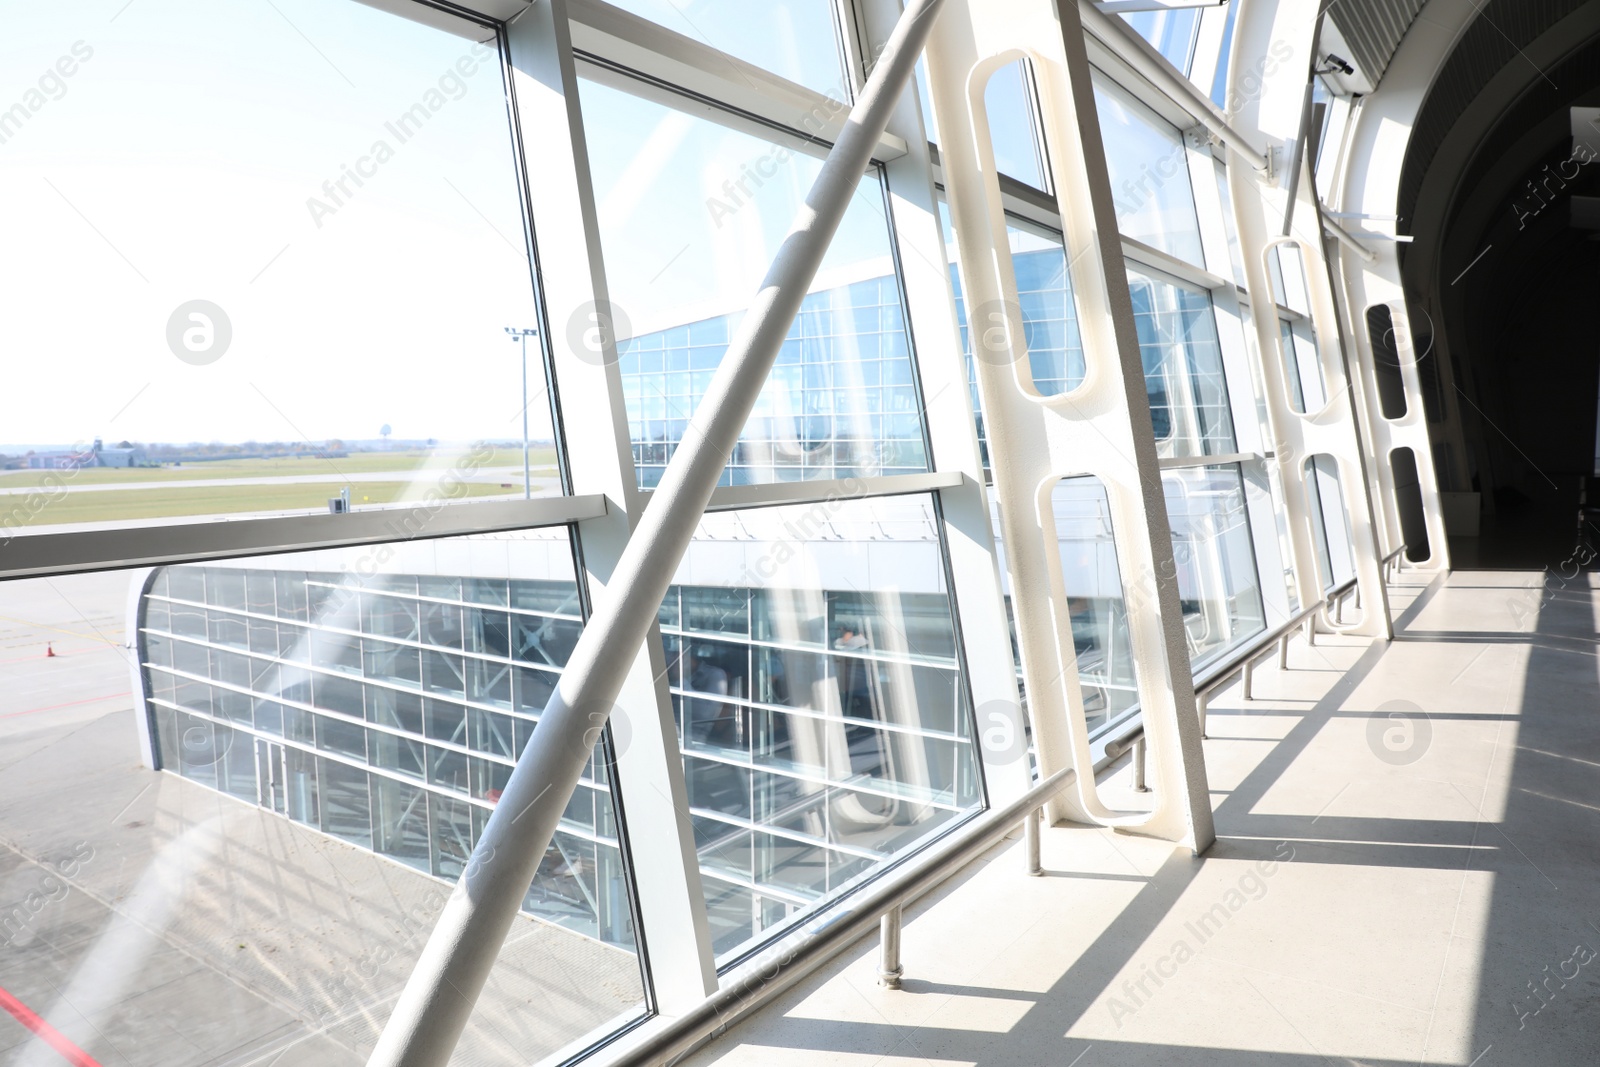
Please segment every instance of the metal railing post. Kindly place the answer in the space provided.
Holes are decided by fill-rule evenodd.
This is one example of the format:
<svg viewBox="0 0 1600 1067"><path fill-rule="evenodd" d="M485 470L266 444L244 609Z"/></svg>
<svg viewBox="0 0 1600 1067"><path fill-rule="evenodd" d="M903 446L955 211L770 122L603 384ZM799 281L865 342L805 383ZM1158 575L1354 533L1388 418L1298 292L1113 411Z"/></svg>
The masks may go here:
<svg viewBox="0 0 1600 1067"><path fill-rule="evenodd" d="M1146 760L1147 748L1145 739L1142 735L1134 742L1132 759L1134 780L1134 790L1141 793L1150 791L1146 779Z"/></svg>
<svg viewBox="0 0 1600 1067"><path fill-rule="evenodd" d="M1242 665L1241 672L1241 684L1242 700L1247 701L1253 700L1253 689L1254 657L1245 659Z"/></svg>
<svg viewBox="0 0 1600 1067"><path fill-rule="evenodd" d="M1025 854L1026 872L1029 876L1042 876L1041 835L1041 809L1035 809L1027 814L1024 821Z"/></svg>
<svg viewBox="0 0 1600 1067"><path fill-rule="evenodd" d="M888 989L897 990L902 987L903 968L900 957L902 918L902 906L897 904L885 911L880 920L880 961L878 971L879 984Z"/></svg>
<svg viewBox="0 0 1600 1067"><path fill-rule="evenodd" d="M647 508L613 571L613 580L582 633L539 724L515 768L368 1061L368 1067L446 1067L621 689L622 682L647 633L782 345L912 73L942 0L910 0L794 221Z"/></svg>

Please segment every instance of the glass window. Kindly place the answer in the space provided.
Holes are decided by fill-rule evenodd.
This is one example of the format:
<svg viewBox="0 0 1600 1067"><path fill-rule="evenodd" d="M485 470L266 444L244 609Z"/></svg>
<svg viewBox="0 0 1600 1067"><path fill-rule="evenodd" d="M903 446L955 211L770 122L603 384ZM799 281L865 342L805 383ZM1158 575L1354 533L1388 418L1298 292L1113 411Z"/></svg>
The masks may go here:
<svg viewBox="0 0 1600 1067"><path fill-rule="evenodd" d="M1223 213L1223 223L1227 239L1230 262L1236 284L1242 288L1248 284L1233 204L1230 184L1226 167L1221 161L1214 160L1214 171Z"/></svg>
<svg viewBox="0 0 1600 1067"><path fill-rule="evenodd" d="M1197 672L1243 640L1265 629L1265 617L1240 468L1235 464L1166 470L1162 478L1176 561L1180 604L1192 668Z"/></svg>
<svg viewBox="0 0 1600 1067"><path fill-rule="evenodd" d="M1104 142L1115 210L1122 234L1198 266L1205 264L1188 166L1188 152L1180 132L1116 86L1097 78L1095 82L1095 98Z"/></svg>
<svg viewBox="0 0 1600 1067"><path fill-rule="evenodd" d="M366 771L329 759L319 759L318 766L322 827L324 832L369 849L373 844L368 778Z"/></svg>
<svg viewBox="0 0 1600 1067"><path fill-rule="evenodd" d="M1214 314L1210 295L1144 271L1130 270L1129 284L1158 451L1165 458L1235 452L1235 437Z"/></svg>
<svg viewBox="0 0 1600 1067"><path fill-rule="evenodd" d="M6 21L7 67L19 85L47 72L61 95L36 116L19 106L5 127L0 199L33 207L8 222L0 278L11 311L0 317L0 352L51 352L51 359L10 359L0 402L0 452L24 465L0 464L0 490L40 486L51 491L9 521L13 527L322 510L346 488L353 508L521 494L520 361L503 328L537 323L504 84L493 30L435 11L419 22L366 3L293 4L293 11L176 0L141 11L128 39L86 40L75 5L47 5ZM528 356L534 493L559 493L542 359ZM517 443L511 448L482 443L485 433ZM77 368L67 389L58 369ZM243 608L242 588L225 603Z"/></svg>
<svg viewBox="0 0 1600 1067"><path fill-rule="evenodd" d="M1190 8L1159 11L1122 13L1120 17L1153 46L1183 75L1188 76L1193 58L1195 40L1199 28L1201 9Z"/></svg>
<svg viewBox="0 0 1600 1067"><path fill-rule="evenodd" d="M1222 40L1220 45L1217 63L1210 91L1210 97L1217 106L1230 113L1236 108L1228 99L1227 92L1228 76L1236 17L1240 5L1236 3L1227 4Z"/></svg>
<svg viewBox="0 0 1600 1067"><path fill-rule="evenodd" d="M1051 493L1068 612L1070 619L1088 727L1092 733L1127 715L1137 704L1138 698L1123 586L1116 550L1107 494L1100 480L1091 476L1061 479Z"/></svg>
<svg viewBox="0 0 1600 1067"><path fill-rule="evenodd" d="M1310 504L1312 530L1324 591L1330 590L1355 576L1351 549L1352 537L1343 498L1340 476L1336 460L1327 454L1307 458L1303 469Z"/></svg>
<svg viewBox="0 0 1600 1067"><path fill-rule="evenodd" d="M1019 59L994 72L985 87L985 108L993 154L998 172L1041 190L1049 190L1046 163L1042 154L1042 138L1039 129L1032 72L1026 61Z"/></svg>
<svg viewBox="0 0 1600 1067"><path fill-rule="evenodd" d="M476 535L441 553L441 542L416 542L159 569L139 605L145 702L156 728L152 743L166 770L139 813L111 819L141 788L136 754L63 735L53 757L81 771L58 805L90 804L96 815L80 821L148 835L148 853L156 855L217 812L201 790L227 794L252 808L228 816L230 857L248 854L279 885L326 878L329 836L340 840L338 907L298 895L240 894L226 902L242 923L264 930L296 927L319 914L395 951L383 966L349 958L346 939L305 947L280 963L308 1018L383 1002L403 985L437 909L396 939L395 901L444 900L482 834L583 623L537 610L576 606L578 584L565 528ZM488 989L483 1009L503 1019L522 1009L531 988L568 1006L535 1051L541 1057L572 1041L600 1036L644 1010L630 888L604 749L597 752L564 815L500 963L515 993ZM289 664L246 646L212 647L176 634L175 590L196 598L188 607L201 619L234 617L223 605L256 588L273 592L250 601L260 623L297 632L308 665ZM66 579L51 579L89 619L127 610L126 576L97 576L84 593ZM200 958L233 960L214 922L178 922L163 931ZM541 668L522 662L511 642L513 617L571 632L543 641ZM21 582L0 589L0 613L19 618L48 598ZM212 898L177 897L173 914L212 914L218 880L197 882ZM732 641L749 643L738 602L710 597L728 623ZM112 657L82 696L100 695L108 678L126 678L126 665L108 644ZM274 1032L282 1018L247 1015L228 1024ZM122 873L112 865L100 897L114 901ZM315 976L347 971L353 984L330 987ZM512 597L512 560L526 596ZM234 976L247 987L260 978L241 970ZM917 687L922 700L938 690L924 682Z"/></svg>
<svg viewBox="0 0 1600 1067"><path fill-rule="evenodd" d="M954 624L933 502L920 495L707 515L668 599L683 600L683 625L664 627L669 660L681 657L683 665L670 679L707 903L718 959L726 962L751 942L836 895L853 879L976 808L981 796L967 702L955 655ZM715 638L688 628L707 605L750 605L753 638L723 627Z"/></svg>
<svg viewBox="0 0 1600 1067"><path fill-rule="evenodd" d="M915 68L914 77L927 138L929 142L936 146L939 142L939 134L935 115L931 102L931 97L928 85L925 58L919 58Z"/></svg>
<svg viewBox="0 0 1600 1067"><path fill-rule="evenodd" d="M1295 411L1302 413L1321 409L1327 402L1328 396L1324 384L1314 334L1307 323L1280 318L1280 353L1283 360L1285 378L1291 404Z"/></svg>
<svg viewBox="0 0 1600 1067"><path fill-rule="evenodd" d="M657 483L821 164L808 145L769 141L592 80L583 82L582 94L625 395L640 485ZM927 467L920 402L912 370L910 345L887 225L881 176L876 170L864 175L820 272L793 325L723 476L724 485L923 471Z"/></svg>
<svg viewBox="0 0 1600 1067"><path fill-rule="evenodd" d="M1008 219L1008 234L1033 383L1042 395L1065 394L1082 383L1086 372L1082 342L1077 325L1070 275L1060 234L1019 219ZM951 257L950 274L980 445L986 470L988 466L988 446L972 353L971 330L956 257L956 239L946 203L939 201L947 249Z"/></svg>
<svg viewBox="0 0 1600 1067"><path fill-rule="evenodd" d="M848 100L842 80L841 51L837 39L832 4L825 0L766 0L758 5L738 0L611 0L612 5L634 13L669 29L839 100Z"/></svg>
<svg viewBox="0 0 1600 1067"><path fill-rule="evenodd" d="M1282 574L1286 595L1286 603L1291 614L1299 610L1300 605L1293 566L1293 558L1288 521L1288 513L1284 495L1283 482L1278 462L1274 461L1266 464L1270 497L1274 505L1275 523L1278 540L1279 558L1282 563Z"/></svg>

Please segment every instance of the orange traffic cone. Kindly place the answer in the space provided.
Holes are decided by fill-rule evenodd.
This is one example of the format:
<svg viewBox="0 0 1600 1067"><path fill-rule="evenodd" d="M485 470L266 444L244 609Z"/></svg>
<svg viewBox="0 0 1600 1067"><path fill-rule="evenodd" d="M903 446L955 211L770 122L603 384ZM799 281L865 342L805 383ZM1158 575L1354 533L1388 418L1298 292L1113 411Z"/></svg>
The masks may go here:
<svg viewBox="0 0 1600 1067"><path fill-rule="evenodd" d="M53 650L53 644L47 641L47 649L46 658L50 658L57 657Z"/></svg>

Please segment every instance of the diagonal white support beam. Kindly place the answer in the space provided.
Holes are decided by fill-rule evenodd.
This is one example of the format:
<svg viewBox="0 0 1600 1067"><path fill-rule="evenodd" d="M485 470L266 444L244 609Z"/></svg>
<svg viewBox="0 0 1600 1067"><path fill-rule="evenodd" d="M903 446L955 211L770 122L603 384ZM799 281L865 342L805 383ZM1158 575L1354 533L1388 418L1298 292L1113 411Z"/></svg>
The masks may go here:
<svg viewBox="0 0 1600 1067"><path fill-rule="evenodd" d="M594 745L618 697L627 670L655 621L657 610L854 193L907 83L943 0L911 0L795 220L648 507L621 556L553 694L419 960L369 1061L369 1067L444 1067L453 1052ZM551 0L555 16L565 17L561 0Z"/></svg>

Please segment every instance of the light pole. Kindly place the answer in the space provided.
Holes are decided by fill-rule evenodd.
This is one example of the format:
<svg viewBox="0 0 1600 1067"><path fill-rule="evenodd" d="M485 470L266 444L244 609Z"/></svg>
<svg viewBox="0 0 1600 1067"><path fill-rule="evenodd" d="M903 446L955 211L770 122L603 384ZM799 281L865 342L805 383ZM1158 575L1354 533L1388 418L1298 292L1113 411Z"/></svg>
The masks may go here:
<svg viewBox="0 0 1600 1067"><path fill-rule="evenodd" d="M537 328L517 328L508 326L503 329L514 340L521 343L522 403L522 431L523 441L522 450L523 456L525 499L531 499L531 476L529 452L527 377L526 344L528 336L537 336Z"/></svg>

